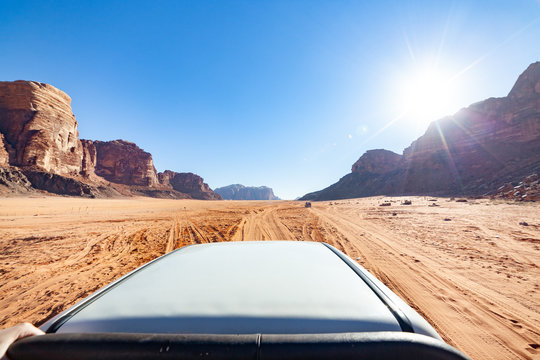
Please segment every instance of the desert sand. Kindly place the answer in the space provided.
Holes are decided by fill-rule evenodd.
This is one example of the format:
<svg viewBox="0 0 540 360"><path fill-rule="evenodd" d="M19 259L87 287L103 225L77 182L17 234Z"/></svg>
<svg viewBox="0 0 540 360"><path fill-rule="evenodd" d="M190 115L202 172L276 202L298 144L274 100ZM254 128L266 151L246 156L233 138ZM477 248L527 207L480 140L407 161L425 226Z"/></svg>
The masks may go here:
<svg viewBox="0 0 540 360"><path fill-rule="evenodd" d="M453 201L442 198L412 197L412 205L399 205L405 199L378 197L314 203L312 208L304 208L303 203L291 201L260 202L248 201L216 201L137 199L90 199L55 197L14 198L0 198L0 326L4 327L27 320L38 325L115 279L156 257L188 244L221 241L266 240L275 239L313 241L324 241L343 251L375 275L425 317L447 342L475 359L540 358L540 206L536 203L510 203L488 200ZM391 206L378 206L385 201L391 201Z"/></svg>

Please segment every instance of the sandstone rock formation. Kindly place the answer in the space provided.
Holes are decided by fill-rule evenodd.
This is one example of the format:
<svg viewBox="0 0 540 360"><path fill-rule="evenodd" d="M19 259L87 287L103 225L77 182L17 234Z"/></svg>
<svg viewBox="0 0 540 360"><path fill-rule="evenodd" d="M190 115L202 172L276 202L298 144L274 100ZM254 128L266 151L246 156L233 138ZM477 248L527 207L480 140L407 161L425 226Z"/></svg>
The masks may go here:
<svg viewBox="0 0 540 360"><path fill-rule="evenodd" d="M138 195L173 198L222 199L204 183L203 178L191 173L178 173L167 171L166 181L160 182L150 153L145 152L135 144L124 140L106 141L80 140L77 128L77 123L71 109L71 100L69 96L50 85L31 81L17 81L13 82L0 82L0 186L2 191L23 192L34 188L57 194L81 196L105 196Z"/></svg>
<svg viewBox="0 0 540 360"><path fill-rule="evenodd" d="M363 197L386 194L399 194L402 190L400 179L403 160L402 156L386 150L368 150L352 167L352 172L344 176L336 183L320 191L304 195L298 200L329 200L350 198Z"/></svg>
<svg viewBox="0 0 540 360"><path fill-rule="evenodd" d="M97 161L97 150L95 145L93 141L89 140L81 139L82 151L83 151L81 163L81 170L80 172L82 176L87 178L92 177L95 173L95 168Z"/></svg>
<svg viewBox="0 0 540 360"><path fill-rule="evenodd" d="M390 151L382 149L378 149L376 150L368 150L364 155L359 158L359 160L352 165L352 172L362 173L363 172L367 172L375 174L383 174L393 170L400 166L400 162L402 161L402 156Z"/></svg>
<svg viewBox="0 0 540 360"><path fill-rule="evenodd" d="M226 200L281 200L276 196L274 194L272 188L264 186L256 187L247 187L243 185L239 184L235 184L227 186L218 188L217 187L214 191L222 196Z"/></svg>
<svg viewBox="0 0 540 360"><path fill-rule="evenodd" d="M326 200L377 195L430 195L450 196L454 195L475 196L489 194L497 189L502 183L515 181L540 170L540 61L530 65L519 78L507 97L501 98L491 98L463 109L455 114L431 123L425 134L416 140L404 151L402 156L382 150L367 151L353 166L352 172L324 190L305 195L301 200Z"/></svg>
<svg viewBox="0 0 540 360"><path fill-rule="evenodd" d="M10 160L10 156L12 156L13 152L12 148L11 147L6 141L2 133L0 133L0 166L9 166Z"/></svg>
<svg viewBox="0 0 540 360"><path fill-rule="evenodd" d="M192 173L179 173L167 170L162 173L158 173L159 181L161 184L181 193L189 194L193 199L210 200L222 200L222 197L217 193L211 190L201 177Z"/></svg>
<svg viewBox="0 0 540 360"><path fill-rule="evenodd" d="M105 142L101 141L94 141L84 140L84 154L83 163L88 168L83 171L88 172L93 168L96 175L100 176L111 182L121 184L153 187L159 184L156 169L154 168L152 155L142 150L135 144L131 142L121 140L117 140Z"/></svg>
<svg viewBox="0 0 540 360"><path fill-rule="evenodd" d="M77 175L81 169L82 149L78 136L77 123L70 107L71 98L63 92L49 85L31 81L16 81L14 82L0 82L0 131L3 135L6 143L12 148L13 157L9 165L21 167L31 167L35 169L62 175Z"/></svg>

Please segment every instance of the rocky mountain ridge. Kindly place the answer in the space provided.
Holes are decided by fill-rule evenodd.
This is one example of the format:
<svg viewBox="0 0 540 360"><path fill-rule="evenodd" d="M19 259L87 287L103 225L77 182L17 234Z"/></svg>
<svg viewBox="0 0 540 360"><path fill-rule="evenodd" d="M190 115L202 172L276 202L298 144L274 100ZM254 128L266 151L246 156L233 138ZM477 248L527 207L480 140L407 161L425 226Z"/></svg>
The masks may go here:
<svg viewBox="0 0 540 360"><path fill-rule="evenodd" d="M222 196L223 200L281 200L273 193L273 189L265 186L255 187L247 187L243 185L239 184L233 184L228 186L217 188L214 191Z"/></svg>
<svg viewBox="0 0 540 360"><path fill-rule="evenodd" d="M151 154L140 149L136 144L124 140L104 141L79 139L78 124L71 110L71 97L51 85L30 81L0 82L0 193L11 193L30 192L36 189L58 194L90 197L127 196L137 195L170 198L188 198L218 200L220 196L211 190L200 176L190 173L179 173L168 170L163 173L157 173Z"/></svg>
<svg viewBox="0 0 540 360"><path fill-rule="evenodd" d="M432 122L425 133L404 150L402 156L386 150L369 150L352 166L351 173L343 177L336 183L320 191L304 195L301 200L329 200L380 195L428 195L451 196L477 196L494 194L502 184L516 182L540 170L540 61L532 64L520 75L507 97L499 98L492 98L473 104L451 116Z"/></svg>

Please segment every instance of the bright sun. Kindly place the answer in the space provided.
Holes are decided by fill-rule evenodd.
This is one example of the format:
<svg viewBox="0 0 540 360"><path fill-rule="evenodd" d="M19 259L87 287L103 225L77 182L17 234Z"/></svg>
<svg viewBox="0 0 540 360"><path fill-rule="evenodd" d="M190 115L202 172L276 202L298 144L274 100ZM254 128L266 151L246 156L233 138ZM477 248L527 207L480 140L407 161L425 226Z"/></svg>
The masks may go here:
<svg viewBox="0 0 540 360"><path fill-rule="evenodd" d="M451 78L442 72L432 69L424 69L412 74L402 83L403 91L401 108L407 118L411 118L420 125L424 125L447 115L451 115L455 111L452 107L454 93Z"/></svg>

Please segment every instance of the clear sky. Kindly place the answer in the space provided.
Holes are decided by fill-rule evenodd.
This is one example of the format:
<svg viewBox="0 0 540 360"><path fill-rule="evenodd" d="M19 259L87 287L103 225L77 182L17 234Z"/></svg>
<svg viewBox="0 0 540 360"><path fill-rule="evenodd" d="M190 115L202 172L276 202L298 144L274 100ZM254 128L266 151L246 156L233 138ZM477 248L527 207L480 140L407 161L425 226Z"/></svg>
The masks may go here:
<svg viewBox="0 0 540 360"><path fill-rule="evenodd" d="M270 185L281 198L291 199L330 185L349 172L352 164L368 149L385 148L399 153L425 131L429 122L484 98L505 96L521 72L531 63L540 60L540 0L432 1L277 1L47 1L1 0L0 5L0 80L33 80L51 84L70 95L81 138L101 140L122 139L132 141L152 154L157 171L195 172L213 188L239 183L250 186Z"/></svg>

